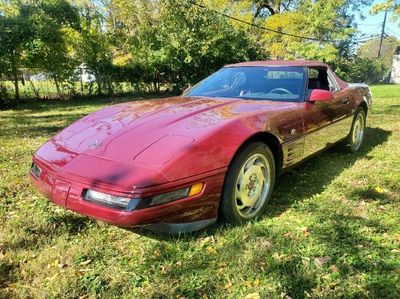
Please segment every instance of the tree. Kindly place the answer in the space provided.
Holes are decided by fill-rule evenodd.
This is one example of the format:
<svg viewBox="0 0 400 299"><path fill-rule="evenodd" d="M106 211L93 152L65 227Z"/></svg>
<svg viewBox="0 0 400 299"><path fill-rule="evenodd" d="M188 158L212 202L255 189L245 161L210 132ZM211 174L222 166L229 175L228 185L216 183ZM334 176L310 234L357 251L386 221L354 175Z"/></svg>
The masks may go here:
<svg viewBox="0 0 400 299"><path fill-rule="evenodd" d="M224 0L225 8L218 7L220 11L228 12L238 18L247 20L247 15L250 11L253 16L254 23L278 32L260 30L245 25L249 34L253 35L258 44L267 51L272 58L285 59L304 58L321 60L332 63L343 57L350 58L352 50L351 42L356 30L352 26L355 14L360 12L363 7L371 3L371 0L357 0L353 1L347 0L262 0L244 1ZM240 5L240 9L229 8ZM288 36L279 32L288 33ZM295 36L306 37L301 38Z"/></svg>
<svg viewBox="0 0 400 299"><path fill-rule="evenodd" d="M374 5L371 11L372 14L376 14L382 11L388 11L392 12L392 16L391 16L393 21L396 22L400 20L400 1L398 0L386 0L381 3L377 4Z"/></svg>
<svg viewBox="0 0 400 299"><path fill-rule="evenodd" d="M0 75L3 74L12 78L14 86L16 100L20 99L19 87L20 75L20 69L23 58L23 53L26 45L31 38L32 31L27 22L26 16L18 14L10 16L0 15Z"/></svg>
<svg viewBox="0 0 400 299"><path fill-rule="evenodd" d="M28 22L33 34L27 54L28 66L39 72L47 73L54 81L57 89L58 94L60 94L60 83L71 77L78 63L77 59L73 57L74 48L71 47L74 37L76 37L80 28L78 10L64 0L43 0L37 4L23 7L24 13L27 17Z"/></svg>
<svg viewBox="0 0 400 299"><path fill-rule="evenodd" d="M81 23L82 28L81 33L77 42L78 53L82 63L86 67L88 72L94 75L97 83L98 93L101 95L106 87L111 94L112 90L112 71L113 71L111 46L109 40L109 35L105 29L105 18L98 6L93 3L85 3L80 7Z"/></svg>
<svg viewBox="0 0 400 299"><path fill-rule="evenodd" d="M227 63L258 58L257 50L243 30L233 27L226 18L212 14L183 0L175 1L170 0L166 1L136 1L132 2L116 1L112 2L114 20L112 24L119 24L114 30L115 35L118 36L118 52L126 52L125 57L131 58L126 61L126 65L139 66L144 70L144 80L152 83L154 90L159 90L161 83L172 83L176 88L180 88L188 83L194 83Z"/></svg>
<svg viewBox="0 0 400 299"><path fill-rule="evenodd" d="M357 57L352 60L346 61L340 65L336 72L340 77L349 82L364 82L369 84L374 83L379 83L384 81L388 74L388 70L385 66L381 60L372 59L368 58L363 58Z"/></svg>
<svg viewBox="0 0 400 299"><path fill-rule="evenodd" d="M386 69L390 70L392 65L393 60L393 56L396 48L399 43L400 42L396 42L396 37L391 37L391 39L384 39L383 42L381 52L381 60L384 65ZM377 55L379 47L380 42L380 38L375 38L362 44L358 49L356 55L361 58L368 58L372 60L377 59Z"/></svg>

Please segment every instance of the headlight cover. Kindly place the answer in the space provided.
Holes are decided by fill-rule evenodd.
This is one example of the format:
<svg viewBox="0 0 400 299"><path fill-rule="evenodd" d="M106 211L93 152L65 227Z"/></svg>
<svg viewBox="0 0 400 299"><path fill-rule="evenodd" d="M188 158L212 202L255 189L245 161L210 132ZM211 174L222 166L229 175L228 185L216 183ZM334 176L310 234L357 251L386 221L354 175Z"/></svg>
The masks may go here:
<svg viewBox="0 0 400 299"><path fill-rule="evenodd" d="M31 169L32 170L30 170L33 175L37 178L39 178L42 171L40 167L37 164L33 163L32 162Z"/></svg>
<svg viewBox="0 0 400 299"><path fill-rule="evenodd" d="M165 193L160 194L150 197L145 198L144 200L140 198L133 198L116 196L109 194L89 189L84 190L83 195L83 200L90 202L100 205L120 210L130 211L147 208L172 202L181 199L194 196L199 194L202 192L204 185L203 183L197 183L190 186L180 189Z"/></svg>
<svg viewBox="0 0 400 299"><path fill-rule="evenodd" d="M140 199L131 199L133 198L115 196L113 195L100 192L93 190L88 189L84 192L83 199L90 202L97 203L97 204L118 209L125 210L133 210L136 206L136 202Z"/></svg>

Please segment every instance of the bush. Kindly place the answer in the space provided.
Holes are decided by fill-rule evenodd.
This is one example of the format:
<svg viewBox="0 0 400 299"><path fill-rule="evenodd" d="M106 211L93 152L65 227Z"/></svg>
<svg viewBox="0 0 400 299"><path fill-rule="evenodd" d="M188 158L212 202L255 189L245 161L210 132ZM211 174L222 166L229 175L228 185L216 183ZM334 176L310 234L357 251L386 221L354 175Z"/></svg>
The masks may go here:
<svg viewBox="0 0 400 299"><path fill-rule="evenodd" d="M373 60L369 58L355 58L354 60L345 62L338 65L336 72L338 76L349 82L365 83L369 84L374 83L379 83L383 82L387 79L389 74L389 70L381 60Z"/></svg>

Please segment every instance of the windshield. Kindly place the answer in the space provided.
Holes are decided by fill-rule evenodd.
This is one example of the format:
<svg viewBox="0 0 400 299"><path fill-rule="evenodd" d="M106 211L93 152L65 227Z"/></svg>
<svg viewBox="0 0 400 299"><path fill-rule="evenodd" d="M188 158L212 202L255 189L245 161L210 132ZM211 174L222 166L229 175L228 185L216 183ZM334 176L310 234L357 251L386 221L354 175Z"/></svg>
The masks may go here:
<svg viewBox="0 0 400 299"><path fill-rule="evenodd" d="M304 67L227 67L220 70L200 82L184 94L190 96L224 97L260 100L283 101L298 102L303 100L305 88L306 75Z"/></svg>

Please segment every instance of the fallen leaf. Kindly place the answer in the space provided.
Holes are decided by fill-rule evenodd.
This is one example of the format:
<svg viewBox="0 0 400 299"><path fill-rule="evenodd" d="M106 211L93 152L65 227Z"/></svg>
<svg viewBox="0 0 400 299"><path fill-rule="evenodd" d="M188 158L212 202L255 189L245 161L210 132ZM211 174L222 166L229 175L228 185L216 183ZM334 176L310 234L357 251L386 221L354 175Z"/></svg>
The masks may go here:
<svg viewBox="0 0 400 299"><path fill-rule="evenodd" d="M332 272L338 272L339 271L336 265L331 265L330 270L331 268Z"/></svg>
<svg viewBox="0 0 400 299"><path fill-rule="evenodd" d="M200 240L200 245L203 246L207 243L215 243L215 240L213 236L208 236L210 237L206 237Z"/></svg>
<svg viewBox="0 0 400 299"><path fill-rule="evenodd" d="M304 266L307 266L309 264L310 260L310 258L306 257L301 257L302 262Z"/></svg>
<svg viewBox="0 0 400 299"><path fill-rule="evenodd" d="M261 298L259 294L260 293L249 293L251 294L247 294L245 297L245 299L259 299Z"/></svg>
<svg viewBox="0 0 400 299"><path fill-rule="evenodd" d="M229 282L225 284L224 288L225 290L230 289L233 285L231 281L229 281Z"/></svg>
<svg viewBox="0 0 400 299"><path fill-rule="evenodd" d="M329 262L331 259L330 257L326 256L322 257L316 257L314 260L315 265L320 268L325 264Z"/></svg>
<svg viewBox="0 0 400 299"><path fill-rule="evenodd" d="M56 267L57 267L59 263L57 259L55 260L51 263L51 266Z"/></svg>
<svg viewBox="0 0 400 299"><path fill-rule="evenodd" d="M285 256L284 254L280 254L277 252L276 252L272 255L273 257L273 258L277 259L275 260L281 261L283 260Z"/></svg>
<svg viewBox="0 0 400 299"><path fill-rule="evenodd" d="M265 239L264 239L260 241L260 247L264 250L268 250L272 247L272 243L269 241Z"/></svg>
<svg viewBox="0 0 400 299"><path fill-rule="evenodd" d="M383 190L380 186L376 186L378 187L375 187L374 191L380 194L383 194L384 192L384 188Z"/></svg>
<svg viewBox="0 0 400 299"><path fill-rule="evenodd" d="M207 252L211 254L216 254L217 253L216 249L211 246L208 246L207 248Z"/></svg>
<svg viewBox="0 0 400 299"><path fill-rule="evenodd" d="M289 232L288 232L283 235L283 236L287 238L291 238L292 236L293 235Z"/></svg>
<svg viewBox="0 0 400 299"><path fill-rule="evenodd" d="M85 261L84 261L79 264L79 265L84 266L82 265L87 265L92 262L91 261L90 259Z"/></svg>
<svg viewBox="0 0 400 299"><path fill-rule="evenodd" d="M157 248L153 253L153 257L156 258L160 256L160 249Z"/></svg>
<svg viewBox="0 0 400 299"><path fill-rule="evenodd" d="M58 267L61 269L65 269L69 267L70 266L66 263L62 263L58 264Z"/></svg>
<svg viewBox="0 0 400 299"><path fill-rule="evenodd" d="M292 299L290 296L283 292L281 294L281 298L286 299Z"/></svg>
<svg viewBox="0 0 400 299"><path fill-rule="evenodd" d="M300 230L305 236L308 236L310 233L309 229L307 228L309 227L301 227Z"/></svg>
<svg viewBox="0 0 400 299"><path fill-rule="evenodd" d="M246 280L243 282L243 284L246 288L250 288L252 285L250 284L252 283Z"/></svg>

